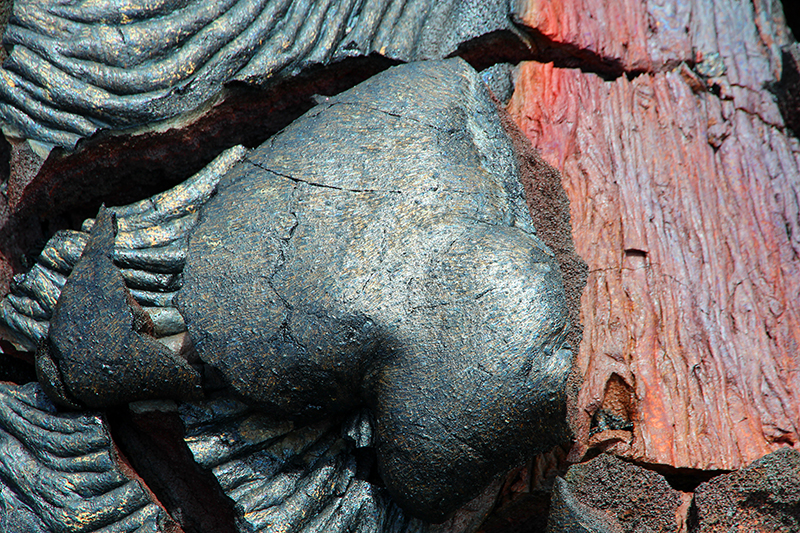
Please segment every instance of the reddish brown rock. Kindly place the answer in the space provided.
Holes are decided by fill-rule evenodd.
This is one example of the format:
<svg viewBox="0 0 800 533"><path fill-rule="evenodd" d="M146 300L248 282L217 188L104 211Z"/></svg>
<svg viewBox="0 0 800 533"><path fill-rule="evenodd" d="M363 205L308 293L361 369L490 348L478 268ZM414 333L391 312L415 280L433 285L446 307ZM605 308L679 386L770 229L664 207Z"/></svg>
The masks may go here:
<svg viewBox="0 0 800 533"><path fill-rule="evenodd" d="M800 532L800 453L789 448L783 448L738 471L719 476L699 486L696 491L690 512L689 529L691 533L719 533L733 531L746 531L750 533Z"/></svg>
<svg viewBox="0 0 800 533"><path fill-rule="evenodd" d="M800 142L787 134L774 97L761 87L780 73L779 45L787 38L781 17L760 5L736 18L730 1L717 0L712 4L690 3L689 13L713 17L711 29L692 21L687 40L706 57L697 66L665 70L673 58L683 61L685 46L670 43L663 35L627 26L648 19L631 16L619 32L585 19L612 15L590 2L546 3L530 10L525 20L539 29L547 19L561 40L617 58L629 69L653 69L640 75L607 81L594 74L531 62L522 64L509 110L546 161L560 170L571 208L573 232L578 252L589 264L589 281L582 299L583 339L577 365L584 378L575 423L577 442L571 458L578 459L592 446L647 463L698 469L731 469L741 467L783 445L798 446L800 322L797 305L800 288ZM664 10L663 27L673 27L687 17L684 9ZM662 59L655 61L654 49L662 50Z"/></svg>
<svg viewBox="0 0 800 533"><path fill-rule="evenodd" d="M604 454L586 463L571 466L564 479L559 478L555 485L547 532L558 533L600 532L605 533L658 533L676 532L678 528L678 512L681 502L680 493L672 489L661 475L621 460L612 455Z"/></svg>
<svg viewBox="0 0 800 533"><path fill-rule="evenodd" d="M570 55L584 55L586 59L593 57L601 69L614 67L630 70L645 70L653 67L647 45L648 27L642 22L647 20L647 3L630 0L619 1L609 0L549 0L541 1L527 0L520 3L518 14L522 23L533 31L534 35L541 37L553 48L570 48Z"/></svg>

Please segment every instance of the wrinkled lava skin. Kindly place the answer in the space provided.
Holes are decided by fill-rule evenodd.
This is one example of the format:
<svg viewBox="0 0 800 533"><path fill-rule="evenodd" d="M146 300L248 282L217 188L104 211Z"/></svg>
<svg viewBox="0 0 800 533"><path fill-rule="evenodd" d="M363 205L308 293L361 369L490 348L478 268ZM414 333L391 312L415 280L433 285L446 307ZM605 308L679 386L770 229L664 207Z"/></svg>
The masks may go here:
<svg viewBox="0 0 800 533"><path fill-rule="evenodd" d="M364 404L370 408L376 424L376 451L380 474L393 497L413 515L438 523L477 494L495 477L528 455L546 450L566 438L564 384L572 358L563 341L569 327L561 273L551 251L536 237L518 179L515 156L481 78L463 60L409 64L385 72L320 105L251 153L221 181L216 194L201 209L199 222L190 236L183 285L176 302L201 361L216 368L231 391L281 417L308 419L342 413ZM50 342L58 342L59 332L51 329ZM51 354L73 347L50 347ZM67 381L65 389L75 395L74 385Z"/></svg>

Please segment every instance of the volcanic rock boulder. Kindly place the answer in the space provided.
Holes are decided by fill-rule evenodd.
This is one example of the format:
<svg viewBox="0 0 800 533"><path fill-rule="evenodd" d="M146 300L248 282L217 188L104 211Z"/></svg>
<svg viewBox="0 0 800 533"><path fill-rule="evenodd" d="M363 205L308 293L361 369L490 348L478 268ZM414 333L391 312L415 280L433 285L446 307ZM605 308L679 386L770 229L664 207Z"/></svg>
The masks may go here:
<svg viewBox="0 0 800 533"><path fill-rule="evenodd" d="M158 335L132 300L148 305L145 314L153 318L180 313L199 359L190 358L205 378L205 390L223 388L274 416L303 423L368 407L375 422L374 442L379 472L393 498L411 513L429 521L441 521L525 456L548 449L566 438L564 383L571 364L568 311L558 261L535 233L519 181L516 157L481 77L461 60L412 64L394 68L321 105L256 150L230 157L243 159L216 184L208 175L151 200L112 210L86 225L91 237L71 247L85 250L75 272L116 270L121 262L124 283L105 281L101 294L80 276L69 277L63 290L70 300L56 304L52 315L74 317L75 323L53 322L39 358L42 376L63 402L97 404L104 380L113 373L116 383L108 403L135 400L136 391L165 390L166 373L141 364L164 351L153 347L146 359L124 357L125 347L102 340L128 326L140 352L153 345L142 336ZM43 305L15 294L3 306L18 323ZM114 214L118 233L113 250L107 235ZM58 266L64 254L47 249L47 263ZM182 278L159 273L182 264ZM40 266L33 279L47 279L49 269ZM110 357L94 353L114 346L119 353ZM119 397L126 379L134 396ZM100 313L103 297L115 305ZM58 290L42 292L50 301ZM32 332L47 329L42 320Z"/></svg>
<svg viewBox="0 0 800 533"><path fill-rule="evenodd" d="M563 381L570 366L570 352L562 346L568 328L561 277L552 254L535 235L518 180L514 155L481 79L464 62L412 64L375 77L319 107L253 152L220 183L217 195L208 202L190 239L184 285L177 302L201 359L219 369L232 389L284 416L312 417L348 410L365 401L376 418L379 470L394 498L420 516L435 522L476 494L476 489L529 453L551 447L563 437Z"/></svg>

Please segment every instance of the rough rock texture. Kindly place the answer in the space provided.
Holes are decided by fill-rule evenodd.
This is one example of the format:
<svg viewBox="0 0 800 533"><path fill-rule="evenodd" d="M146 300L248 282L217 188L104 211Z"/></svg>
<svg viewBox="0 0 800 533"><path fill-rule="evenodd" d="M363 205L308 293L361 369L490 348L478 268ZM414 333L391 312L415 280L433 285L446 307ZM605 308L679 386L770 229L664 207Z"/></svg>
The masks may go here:
<svg viewBox="0 0 800 533"><path fill-rule="evenodd" d="M560 531L556 525L566 509L578 517L591 517L610 532L621 531L628 533L663 532L676 532L678 528L676 513L681 503L680 494L671 488L664 477L657 473L626 462L609 454L603 454L585 463L573 465L568 471L563 481L556 484L554 491L562 500L561 507L551 510L551 518L548 526L550 531Z"/></svg>
<svg viewBox="0 0 800 533"><path fill-rule="evenodd" d="M235 503L226 496L212 473L196 463L184 440L185 427L177 413L178 404L170 400L154 401L134 402L125 407L110 411L108 418L111 433L133 469L146 481L148 487L156 494L170 516L179 523L186 533L243 533L236 526Z"/></svg>
<svg viewBox="0 0 800 533"><path fill-rule="evenodd" d="M342 419L332 418L304 426L271 417L266 413L228 398L181 404L178 409L186 430L184 439L198 464L212 473L227 496L234 502L238 530L243 531L276 531L282 528L294 531L426 533L465 533L474 531L493 505L500 483L495 483L448 522L435 526L409 516L390 498L385 488L375 483L373 425L368 411L362 410Z"/></svg>
<svg viewBox="0 0 800 533"><path fill-rule="evenodd" d="M771 0L756 0L745 2L734 0L669 0L657 2L641 2L637 0L521 0L517 7L517 17L531 32L543 52L566 66L580 66L584 69L610 75L668 70L683 62L703 64L710 68L718 53L728 71L728 81L740 93L759 92L765 75L769 78L777 76L780 70L780 48L790 36L780 4Z"/></svg>
<svg viewBox="0 0 800 533"><path fill-rule="evenodd" d="M496 475L518 463L524 455L544 451L559 442L563 409L562 389L572 355L562 347L568 328L568 311L557 261L535 233L518 178L515 156L481 78L461 59L396 67L325 103L258 148L220 183L218 193L208 201L190 239L184 285L176 299L201 359L218 369L233 390L283 416L318 416L350 409L363 399L376 418L378 466L392 496L411 513L435 522L474 496Z"/></svg>
<svg viewBox="0 0 800 533"><path fill-rule="evenodd" d="M789 532L800 531L800 453L793 449L782 448L740 470L719 476L697 487L690 512L689 533L712 533L734 531L745 531L755 533Z"/></svg>
<svg viewBox="0 0 800 533"><path fill-rule="evenodd" d="M0 531L46 533L54 531L66 533L123 533L134 531L145 533L182 533L180 529L154 500L153 496L121 458L111 439L104 418L98 414L59 412L36 383L23 386L0 383L0 511Z"/></svg>
<svg viewBox="0 0 800 533"><path fill-rule="evenodd" d="M167 398L184 399L202 396L200 374L183 359L154 338L154 325L145 312L131 297L120 270L113 265L114 241L117 234L115 217L108 209L102 208L82 255L63 288L51 317L47 341L42 343L36 355L37 374L42 386L52 399L60 404L71 407L103 408L136 400Z"/></svg>
<svg viewBox="0 0 800 533"><path fill-rule="evenodd" d="M577 360L584 380L574 421L577 440L572 459L580 459L591 446L647 463L698 469L730 469L743 466L782 445L798 446L800 320L797 304L800 287L800 225L798 196L800 144L788 134L774 96L763 87L781 74L780 49L788 36L779 11L769 2L744 3L721 1L651 3L649 20L639 2L597 3L533 3L523 18L560 41L618 61L626 70L645 70L639 76L605 80L595 74L530 62L522 65L509 110L546 161L560 170L570 203L576 250L589 264L589 281L582 300L583 342ZM699 51L693 68L684 63L669 71L675 61L691 60L688 50ZM620 23L610 21L616 12L625 14Z"/></svg>
<svg viewBox="0 0 800 533"><path fill-rule="evenodd" d="M546 533L622 533L624 530L619 521L611 514L585 504L578 499L572 492L568 483L560 477L556 479L550 506Z"/></svg>
<svg viewBox="0 0 800 533"><path fill-rule="evenodd" d="M377 53L391 59L407 61L446 57L465 42L488 33L511 29L507 0L479 2L458 0L409 3L405 0L293 2L282 0L209 2L131 2L121 9L113 2L80 2L68 4L46 0L16 0L3 41L12 51L0 71L0 112L7 134L69 148L100 129L124 129L152 124L203 107L230 80L259 85L270 79L295 75L314 66Z"/></svg>
<svg viewBox="0 0 800 533"><path fill-rule="evenodd" d="M510 138L517 158L520 171L520 181L524 188L526 201L539 237L553 252L562 272L571 328L566 337L567 342L575 353L582 340L582 326L580 316L581 295L586 285L588 266L576 251L572 235L569 200L561 184L561 174L543 160L539 152L535 150L508 113L500 113L503 126ZM582 381L582 377L574 365L567 386L569 419L576 419L576 400ZM553 458L553 463L560 463L563 467L563 461ZM537 469L545 472L552 469Z"/></svg>
<svg viewBox="0 0 800 533"><path fill-rule="evenodd" d="M138 304L145 310L152 325L151 334L156 337L164 337L185 332L185 326L172 301L176 291L181 287L187 247L187 237L197 220L197 211L214 192L221 177L243 158L247 150L240 145L227 150L191 178L171 189L127 206L109 208L115 217L115 233L113 251L94 252L95 261L105 261L104 256L110 255L134 301L132 309ZM0 303L0 333L23 348L33 352L48 335L50 320L53 316L66 281L75 268L90 238L89 234L94 224L94 219L86 219L80 226L80 230L60 230L48 241L27 273L15 276L9 293ZM83 295L72 296L74 303L81 302L86 293L95 291L95 281L83 285ZM123 313L114 320L131 323L132 317ZM95 315L88 312L82 321L91 321Z"/></svg>

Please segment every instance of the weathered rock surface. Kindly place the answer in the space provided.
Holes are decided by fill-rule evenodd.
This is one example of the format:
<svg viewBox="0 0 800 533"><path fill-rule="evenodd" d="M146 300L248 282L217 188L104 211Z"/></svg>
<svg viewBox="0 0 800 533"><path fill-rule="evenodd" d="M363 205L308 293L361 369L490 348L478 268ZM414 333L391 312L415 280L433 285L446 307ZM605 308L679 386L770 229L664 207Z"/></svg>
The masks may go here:
<svg viewBox="0 0 800 533"><path fill-rule="evenodd" d="M789 39L776 2L762 1L699 0L652 3L587 1L529 3L519 14L530 27L535 56L558 66L524 65L511 111L546 158L562 171L572 204L576 239L593 272L582 310L588 330L577 368L587 378L571 416L579 433L573 460L594 448L654 464L709 469L738 467L784 444L797 446L798 259L798 143L783 126L793 127L791 65L779 52ZM756 490L753 497L716 491L715 481L698 489L696 527L732 527L739 516L769 531L795 527L790 500ZM618 519L577 499L566 480L554 494L554 507L566 505L582 530L623 527ZM53 165L38 200L22 179L10 193L34 209L59 177L102 171L104 161L75 160L60 167ZM159 161L179 161L163 144L176 146L183 132L155 133L142 157L142 174ZM251 115L257 107L241 92L236 98L246 102L234 113L212 107L220 123L237 124L231 117ZM28 243L47 231L23 222L6 231ZM311 106L305 96L277 111L287 118ZM764 86L777 89L781 108ZM783 479L771 469L758 483L770 478ZM351 69L363 77L371 67ZM539 236L558 252L541 230Z"/></svg>
<svg viewBox="0 0 800 533"><path fill-rule="evenodd" d="M110 411L108 417L110 430L115 441L122 450L131 466L158 498L171 517L188 533L243 533L237 527L237 514L234 502L226 496L213 474L196 462L184 439L186 429L177 412L179 403L168 400L133 402L124 407ZM224 441L230 434L222 432L218 437Z"/></svg>
<svg viewBox="0 0 800 533"><path fill-rule="evenodd" d="M110 208L115 216L116 234L111 257L134 301L145 309L153 326L152 334L158 338L185 332L185 326L172 301L175 294L182 284L182 272L185 264L187 235L197 222L197 211L214 192L221 177L243 159L247 150L242 145L226 150L190 179L169 190L126 206ZM89 240L94 219L86 219L79 230L63 230L56 233L47 243L28 272L15 276L10 293L0 302L0 334L27 350L34 351L47 336L51 320L65 284L79 260ZM83 290L91 292L93 284L89 283ZM102 261L102 254L94 253ZM130 315L128 325L134 320Z"/></svg>
<svg viewBox="0 0 800 533"><path fill-rule="evenodd" d="M719 476L697 487L689 516L689 533L714 533L734 530L762 533L800 531L800 453L790 448L782 448L740 470Z"/></svg>
<svg viewBox="0 0 800 533"><path fill-rule="evenodd" d="M548 449L558 442L563 408L558 396L572 359L562 345L568 329L566 302L556 260L535 234L518 178L515 156L480 77L461 60L397 66L316 108L254 152L225 178L204 209L190 239L184 285L176 300L201 359L219 369L230 386L240 394L286 416L315 416L351 409L363 398L376 416L378 467L393 497L414 514L435 521L473 497L488 479L517 463L525 454Z"/></svg>
<svg viewBox="0 0 800 533"><path fill-rule="evenodd" d="M154 338L154 326L147 313L135 302L125 286L124 278L113 262L116 227L114 215L103 206L81 256L63 288L53 311L46 342L41 343L36 355L37 375L43 388L54 401L73 408L103 408L132 401L165 398L185 399L202 396L200 374L186 361ZM101 321L102 327L94 326Z"/></svg>
<svg viewBox="0 0 800 533"><path fill-rule="evenodd" d="M618 520L611 514L589 506L577 499L564 479L559 477L555 482L550 505L546 533L620 533L624 531Z"/></svg>
<svg viewBox="0 0 800 533"><path fill-rule="evenodd" d="M104 419L100 414L60 412L36 383L23 386L0 383L0 507L0 530L12 532L48 533L53 531L82 533L87 532L120 533L132 531L152 533L178 533L182 531L154 500L152 495L120 457L111 439Z"/></svg>
<svg viewBox="0 0 800 533"><path fill-rule="evenodd" d="M610 23L611 12L581 3L531 5L525 20L543 29L543 16L560 40L614 59L630 71L642 69L641 75L607 81L592 73L533 63L522 64L509 110L547 162L560 170L570 203L576 248L589 265L589 281L582 300L583 341L577 362L584 379L575 420L577 442L571 458L578 459L592 446L647 463L698 469L738 469L782 445L798 446L800 321L797 304L800 287L800 220L798 216L800 144L788 134L774 97L763 86L780 76L780 49L788 34L772 4L757 1L754 7L721 0L713 3L671 2L657 7L656 25L645 31L640 2L614 3L629 23L616 33L585 19L590 14ZM684 61L692 48L702 53L705 60L668 70L673 60Z"/></svg>
<svg viewBox="0 0 800 533"><path fill-rule="evenodd" d="M409 516L392 500L385 488L375 484L374 457L371 452L374 442L374 430L369 413L365 410L341 419L333 418L302 426L272 417L263 412L231 399L218 399L209 401L180 404L180 417L186 427L185 440L197 463L212 472L224 492L235 504L238 529L242 531L276 531L280 530L340 532L461 533L474 531L492 507L499 484L495 483L448 522L438 525L432 525Z"/></svg>
<svg viewBox="0 0 800 533"><path fill-rule="evenodd" d="M664 477L654 472L626 462L608 454L603 454L585 463L572 465L564 478L556 481L548 525L548 533L633 533L678 532L677 512L681 502L680 494L671 488Z"/></svg>
<svg viewBox="0 0 800 533"><path fill-rule="evenodd" d="M695 64L710 78L722 76L721 68L727 71L726 78L732 92L760 101L763 82L777 78L780 72L780 48L791 37L780 4L769 0L758 0L743 3L736 0L670 0L662 2L640 2L636 0L542 0L524 0L517 5L517 16L523 25L530 29L543 54L549 53L561 66L571 66L611 75L669 70L683 62Z"/></svg>

